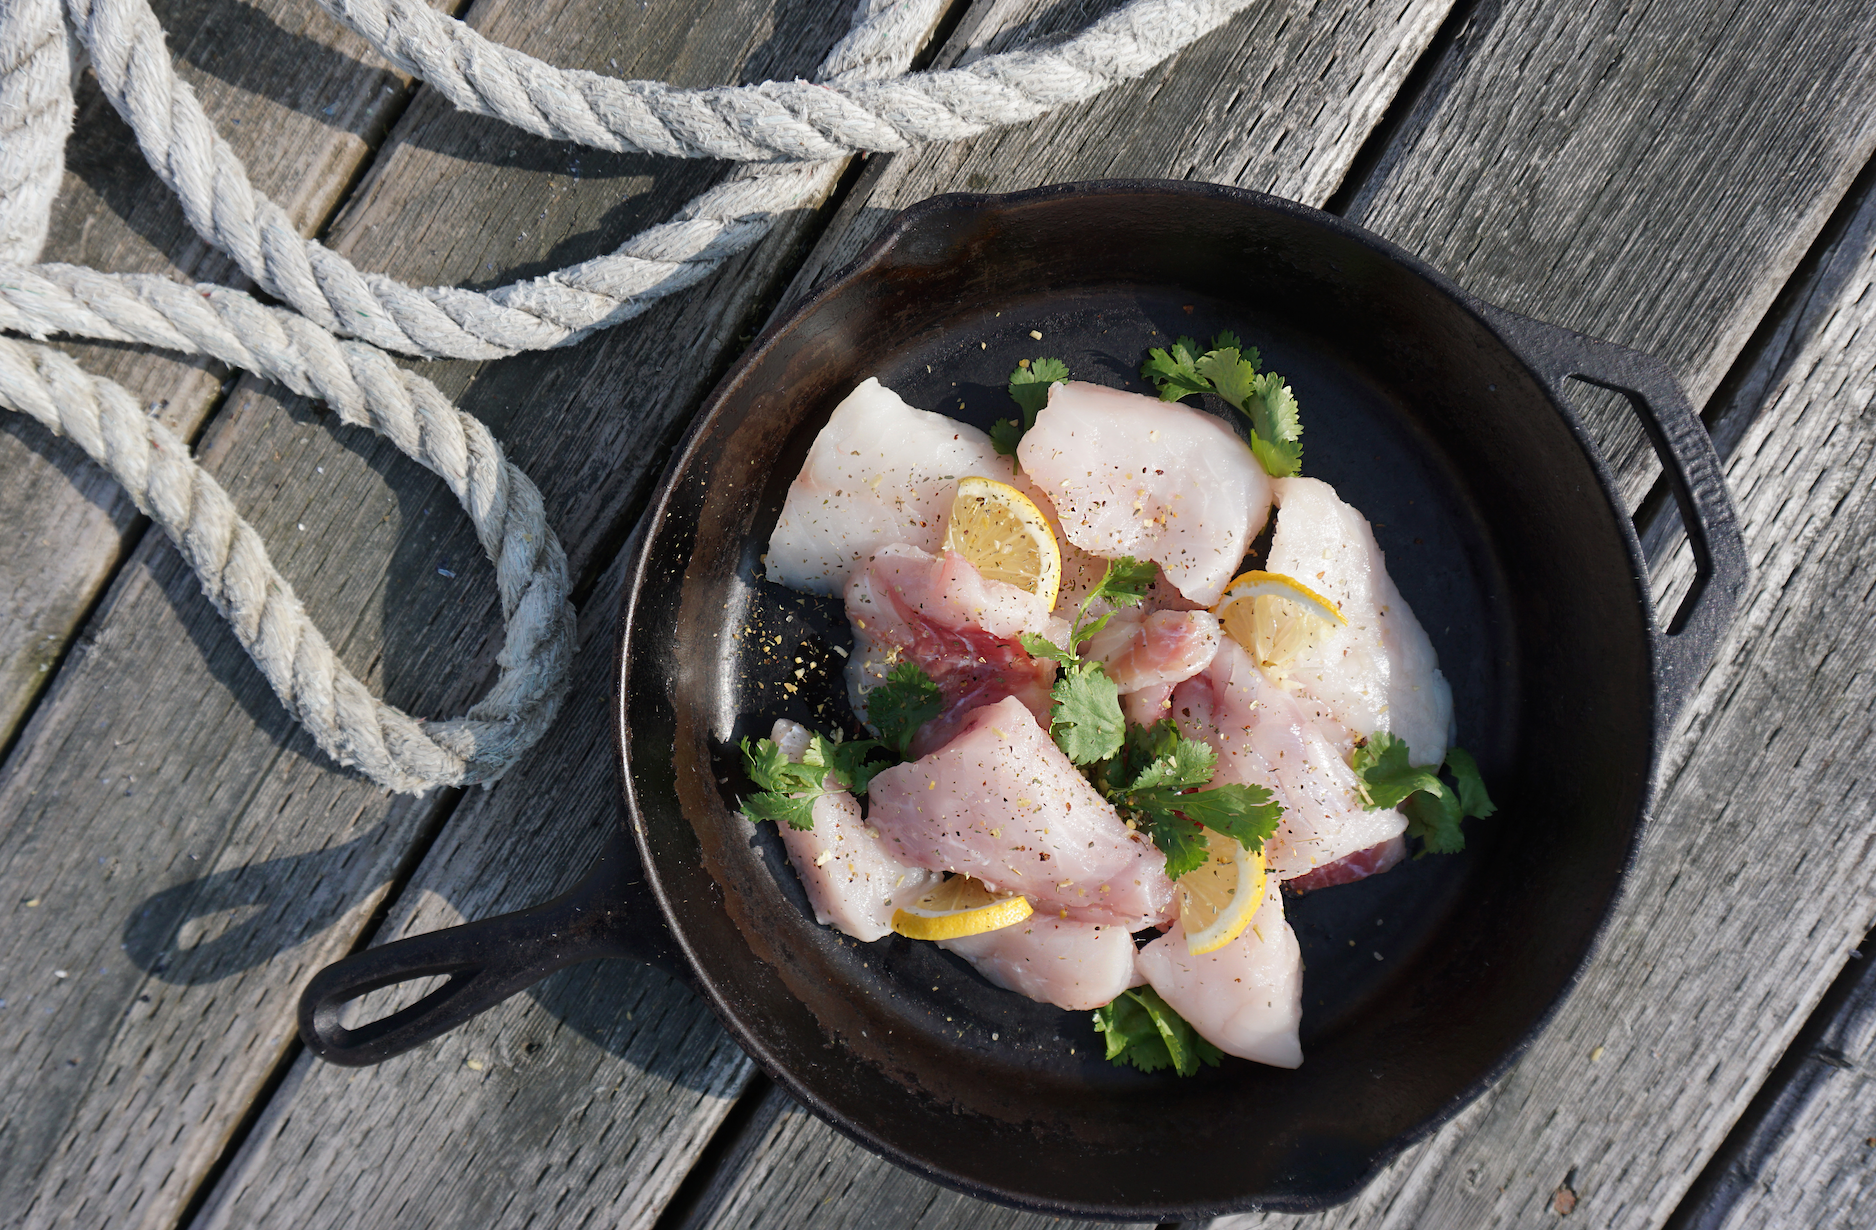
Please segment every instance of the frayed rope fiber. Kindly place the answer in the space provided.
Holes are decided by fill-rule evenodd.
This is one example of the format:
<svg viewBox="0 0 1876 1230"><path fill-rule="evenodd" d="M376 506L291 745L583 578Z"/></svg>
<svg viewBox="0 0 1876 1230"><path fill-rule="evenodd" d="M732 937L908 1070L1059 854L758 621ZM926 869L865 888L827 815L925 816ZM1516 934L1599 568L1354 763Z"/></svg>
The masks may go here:
<svg viewBox="0 0 1876 1230"><path fill-rule="evenodd" d="M495 781L547 730L568 688L575 630L564 551L546 520L540 493L481 424L387 355L484 359L564 345L633 317L761 241L784 213L825 199L847 154L955 139L1035 117L1146 72L1250 5L1253 0L1135 0L1061 43L991 55L950 71L907 73L913 56L935 28L942 0L861 0L848 32L809 80L687 90L558 68L491 41L417 0L318 0L387 59L468 111L501 119L530 133L604 149L745 161L748 165L603 257L492 291L410 286L363 270L296 230L283 209L257 189L173 66L162 29L144 0L10 0L0 6L0 330L0 401L78 443L169 536L286 708L328 755L390 789L409 792ZM63 353L17 336L109 339L213 357L332 406L344 422L375 430L445 481L463 505L495 569L505 628L497 681L463 718L423 722L375 698L344 669L225 492L196 463L187 447L114 382L87 374ZM271 306L233 289L35 262L44 243L73 117L71 82L83 58L198 234L286 307Z"/></svg>

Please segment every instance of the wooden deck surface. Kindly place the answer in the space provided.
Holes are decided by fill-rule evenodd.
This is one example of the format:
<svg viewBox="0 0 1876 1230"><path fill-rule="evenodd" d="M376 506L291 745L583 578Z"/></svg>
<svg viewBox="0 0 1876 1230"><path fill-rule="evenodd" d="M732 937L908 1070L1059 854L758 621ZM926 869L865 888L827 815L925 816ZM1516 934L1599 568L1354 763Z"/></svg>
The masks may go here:
<svg viewBox="0 0 1876 1230"><path fill-rule="evenodd" d="M312 970L356 948L537 902L569 885L615 821L608 708L614 617L633 528L678 432L766 316L850 259L896 209L934 194L1116 176L1195 178L1260 189L1346 214L1499 304L1664 355L1682 376L1724 456L1756 573L1741 616L1681 722L1660 781L1655 818L1609 938L1558 1018L1505 1079L1346 1206L1310 1218L1246 1213L1213 1226L1865 1226L1876 1207L1875 999L1865 938L1876 913L1876 9L1855 0L1294 0L1253 9L1144 78L1045 119L964 142L857 160L829 199L678 300L564 351L423 369L491 429L540 486L578 579L581 651L573 694L550 735L494 789L396 798L329 763L285 715L168 545L78 452L17 415L0 415L0 912L0 1224L26 1226L1037 1227L1064 1223L959 1197L863 1152L770 1086L689 991L660 973L612 961L565 970L431 1046L369 1070L319 1064L294 1038L294 1000ZM414 282L495 286L607 251L727 172L723 165L597 154L463 115L385 66L307 0L157 0L179 66L263 189L354 263ZM491 572L447 489L391 448L263 382L129 347L70 346L88 369L118 378L185 436L250 519L349 669L397 706L428 715L460 714L493 676L500 631ZM490 36L566 66L692 85L806 75L844 28L847 6L792 0L478 0L458 13ZM197 242L94 86L85 91L47 258L239 284L230 263ZM1684 590L1690 561L1645 441L1622 402L1582 400L1644 531L1664 600ZM1112 0L955 0L925 54L938 65L1083 26Z"/></svg>

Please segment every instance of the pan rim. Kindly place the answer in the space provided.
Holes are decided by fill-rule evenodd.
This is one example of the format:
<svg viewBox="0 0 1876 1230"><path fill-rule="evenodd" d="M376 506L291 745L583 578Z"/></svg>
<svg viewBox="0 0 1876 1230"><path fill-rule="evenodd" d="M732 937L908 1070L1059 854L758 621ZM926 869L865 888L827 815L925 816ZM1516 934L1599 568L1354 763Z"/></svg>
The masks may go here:
<svg viewBox="0 0 1876 1230"><path fill-rule="evenodd" d="M1601 496L1618 514L1624 505L1615 478L1584 425L1494 317L1507 312L1473 296L1444 274L1393 243L1338 216L1253 190L1191 181L1130 178L1072 182L1007 193L945 193L918 202L897 213L856 257L765 326L704 400L673 456L646 510L630 566L614 643L614 763L620 785L621 822L629 828L644 863L646 883L668 923L681 916L651 848L631 767L630 737L631 643L652 556L675 492L731 390L788 332L866 275L912 230L935 214L1028 206L1064 197L1167 195L1208 198L1276 213L1362 246L1424 282L1490 335L1543 392L1596 477ZM781 1087L841 1133L908 1170L967 1194L1026 1210L1105 1220L1184 1220L1252 1210L1298 1213L1320 1211L1354 1198L1407 1149L1440 1129L1500 1080L1554 1020L1607 940L1611 923L1627 892L1642 838L1653 815L1663 736L1659 720L1650 720L1639 760L1643 773L1641 800L1609 894L1586 944L1554 996L1511 1046L1420 1123L1368 1152L1361 1177L1337 1191L1216 1203L1131 1204L1040 1198L942 1168L847 1119L747 1027L723 986L711 976L708 954L699 952L679 926L670 928L696 988L747 1054ZM1648 634L1645 649L1649 670L1644 689L1651 719L1661 714L1659 627L1640 540L1628 515L1616 515L1631 589Z"/></svg>

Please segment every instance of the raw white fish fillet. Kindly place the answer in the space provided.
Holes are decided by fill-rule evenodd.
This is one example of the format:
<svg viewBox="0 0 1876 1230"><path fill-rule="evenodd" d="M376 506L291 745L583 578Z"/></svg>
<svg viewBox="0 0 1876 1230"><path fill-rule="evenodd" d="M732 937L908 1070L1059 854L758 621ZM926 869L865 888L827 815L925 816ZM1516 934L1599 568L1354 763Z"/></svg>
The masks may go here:
<svg viewBox="0 0 1876 1230"><path fill-rule="evenodd" d="M1135 946L1127 928L1034 915L1023 923L973 936L939 942L940 946L961 955L992 984L1071 1011L1092 1010L1107 1003L1136 982Z"/></svg>
<svg viewBox="0 0 1876 1230"><path fill-rule="evenodd" d="M934 753L879 773L869 785L870 822L883 834L894 857L909 864L971 875L997 891L1017 891L1031 899L1038 913L1135 929L1170 918L1173 891L1164 869L1164 857L1144 834L1127 828L1113 808L1078 771L1018 699L1008 698L970 713L950 742Z"/></svg>
<svg viewBox="0 0 1876 1230"><path fill-rule="evenodd" d="M1009 458L998 456L984 432L940 414L915 409L871 377L846 396L813 442L802 470L791 485L765 557L767 579L792 588L830 596L841 594L854 567L885 543L904 542L932 552L941 545L958 478L977 475L1010 483L1015 470Z"/></svg>
<svg viewBox="0 0 1876 1230"><path fill-rule="evenodd" d="M1203 956L1190 955L1180 922L1137 954L1138 969L1155 991L1203 1037L1228 1054L1274 1066L1295 1069L1303 1060L1298 1034L1301 1012L1302 970L1299 945L1283 914L1280 891L1272 882L1250 926L1233 942Z"/></svg>
<svg viewBox="0 0 1876 1230"><path fill-rule="evenodd" d="M1196 409L1082 382L1053 385L1048 402L1017 449L1023 470L1053 503L1067 539L1080 548L1106 558L1122 555L1155 560L1184 597L1207 607L1217 601L1269 514L1270 480L1249 449L1224 422Z"/></svg>
<svg viewBox="0 0 1876 1230"><path fill-rule="evenodd" d="M1388 574L1384 557L1365 518L1319 479L1287 478L1272 483L1279 511L1266 568L1289 575L1337 603L1349 626L1328 633L1314 648L1300 653L1288 668L1287 683L1325 704L1343 725L1364 738L1382 729L1407 742L1414 765L1440 765L1449 743L1452 721L1452 696L1429 639Z"/></svg>
<svg viewBox="0 0 1876 1230"><path fill-rule="evenodd" d="M945 699L945 711L921 727L910 749L918 757L943 745L972 709L1013 696L1046 721L1056 665L1032 658L1017 639L1023 631L1039 633L1060 641L1066 633L1036 596L1018 587L984 578L965 558L947 549L936 557L905 543L880 547L853 575L846 589L846 608L856 641L846 669L850 698L856 713L865 714L866 697L900 661L914 661L937 683Z"/></svg>
<svg viewBox="0 0 1876 1230"><path fill-rule="evenodd" d="M1307 717L1294 698L1262 674L1235 640L1225 637L1208 670L1174 689L1171 713L1182 734L1205 741L1220 754L1211 784L1243 783L1268 786L1285 809L1275 835L1264 845L1268 864L1275 879L1287 880L1404 833L1407 819L1394 809L1363 810L1355 775L1330 739Z"/></svg>
<svg viewBox="0 0 1876 1230"><path fill-rule="evenodd" d="M1144 689L1179 683L1209 666L1221 638L1218 620L1208 612L1171 610L1151 611L1135 608L1115 611L1109 620L1083 647L1083 655L1101 660L1105 672L1123 696Z"/></svg>
<svg viewBox="0 0 1876 1230"><path fill-rule="evenodd" d="M858 802L848 791L829 791L814 802L812 830L799 830L783 822L777 826L790 860L807 893L817 921L867 943L890 934L893 910L935 888L941 877L935 872L901 862L890 855L877 830L864 823ZM799 763L809 743L809 730L785 718L776 721L770 735L790 760Z"/></svg>
<svg viewBox="0 0 1876 1230"><path fill-rule="evenodd" d="M1390 870L1404 859L1406 851L1405 836L1397 836L1386 841L1348 855L1287 882L1291 890L1298 894L1357 881Z"/></svg>

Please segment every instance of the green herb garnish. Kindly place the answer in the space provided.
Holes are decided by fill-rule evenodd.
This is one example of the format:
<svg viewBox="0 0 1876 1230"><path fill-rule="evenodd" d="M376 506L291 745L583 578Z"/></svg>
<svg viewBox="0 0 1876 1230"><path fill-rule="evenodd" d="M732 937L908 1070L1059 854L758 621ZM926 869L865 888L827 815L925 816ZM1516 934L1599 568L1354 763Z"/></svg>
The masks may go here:
<svg viewBox="0 0 1876 1230"><path fill-rule="evenodd" d="M837 743L813 733L802 761L794 763L772 739L741 740L746 773L761 792L741 800L740 812L754 824L769 819L800 830L813 829L812 804L826 793L844 789L857 796L865 793L873 777L894 762L871 760L873 753L884 750L878 741L869 739Z"/></svg>
<svg viewBox="0 0 1876 1230"><path fill-rule="evenodd" d="M1221 1063L1222 1052L1202 1037L1150 987L1144 986L1126 991L1093 1013L1095 1031L1104 1034L1107 1058L1117 1066L1130 1063L1141 1071L1150 1073L1171 1066L1182 1076L1196 1075L1201 1063L1216 1067Z"/></svg>
<svg viewBox="0 0 1876 1230"><path fill-rule="evenodd" d="M1193 338L1181 336L1170 349L1153 348L1141 368L1141 376L1155 386L1162 400L1174 401L1196 393L1213 392L1246 416L1251 426L1251 451L1270 475L1283 477L1300 473L1302 431L1295 396L1281 375L1257 372L1261 357L1255 348L1245 349L1234 333L1221 332L1203 353Z"/></svg>
<svg viewBox="0 0 1876 1230"><path fill-rule="evenodd" d="M1070 380L1069 370L1061 360L1052 358L1022 360L1009 377L1008 392L1022 410L1022 419L1002 419L993 424L990 433L993 446L1000 455L1014 456L1024 434L1034 426L1037 414L1047 403L1051 384Z"/></svg>
<svg viewBox="0 0 1876 1230"><path fill-rule="evenodd" d="M1355 751L1350 761L1367 799L1366 808L1399 807L1408 819L1407 835L1422 839L1422 849L1416 858L1429 853L1456 853L1464 849L1463 818L1485 818L1496 812L1473 757L1462 748L1449 748L1442 769L1454 779L1449 786L1432 766L1410 766L1408 744L1387 732L1377 732Z"/></svg>

